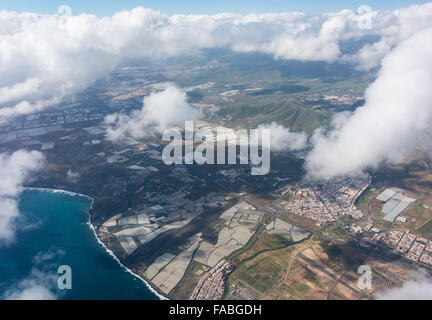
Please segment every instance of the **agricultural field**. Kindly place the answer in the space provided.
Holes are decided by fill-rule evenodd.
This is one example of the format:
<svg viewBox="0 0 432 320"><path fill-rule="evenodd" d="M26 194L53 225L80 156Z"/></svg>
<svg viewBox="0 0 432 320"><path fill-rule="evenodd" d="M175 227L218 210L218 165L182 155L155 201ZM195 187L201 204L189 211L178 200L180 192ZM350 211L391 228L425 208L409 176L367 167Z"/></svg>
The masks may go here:
<svg viewBox="0 0 432 320"><path fill-rule="evenodd" d="M409 230L427 239L432 240L432 188L430 183L432 180L432 175L428 158L424 158L424 154L420 154L403 164L396 166L390 166L383 168L373 176L372 182L369 188L359 199L356 204L359 209L368 214L368 218L373 219L374 226L379 229L384 231L393 230ZM416 200L408 206L409 207L398 216L407 222L402 222L397 219L392 223L383 219L386 215L383 211L382 213L384 202L376 200L377 196L386 189L392 187L402 190L405 195Z"/></svg>
<svg viewBox="0 0 432 320"><path fill-rule="evenodd" d="M298 243L285 243L285 246L270 244L267 234L263 234L262 239L258 240L251 249L253 254L244 254L236 269L229 277L228 283L229 291L227 295L227 299L280 299L287 300L310 299L369 299L378 291L401 283L408 277L409 269L407 265L402 264L397 260L393 261L383 257L370 255L354 249L348 246L338 246L314 237L308 239ZM365 291L359 291L357 284L359 277L356 269L363 264L373 266L373 290Z"/></svg>

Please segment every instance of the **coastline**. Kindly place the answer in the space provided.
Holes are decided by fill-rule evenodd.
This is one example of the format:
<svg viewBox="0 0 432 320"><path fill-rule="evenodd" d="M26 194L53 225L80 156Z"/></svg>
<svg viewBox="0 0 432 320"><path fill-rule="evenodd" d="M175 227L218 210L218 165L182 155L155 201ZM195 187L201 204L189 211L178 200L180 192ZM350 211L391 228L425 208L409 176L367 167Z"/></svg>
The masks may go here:
<svg viewBox="0 0 432 320"><path fill-rule="evenodd" d="M115 254L109 249L105 245L100 239L97 234L95 227L91 222L91 218L90 211L93 208L94 198L83 194L57 189L44 188L32 187L24 187L24 190L35 191L47 192L54 193L60 193L65 194L70 196L74 196L83 197L91 201L89 209L87 213L88 215L88 220L86 224L88 225L94 236L99 245L118 263L121 268L132 275L136 278L143 282L150 291L154 294L161 300L170 300L159 292L146 280L139 275L135 273L130 269L123 264L121 262Z"/></svg>

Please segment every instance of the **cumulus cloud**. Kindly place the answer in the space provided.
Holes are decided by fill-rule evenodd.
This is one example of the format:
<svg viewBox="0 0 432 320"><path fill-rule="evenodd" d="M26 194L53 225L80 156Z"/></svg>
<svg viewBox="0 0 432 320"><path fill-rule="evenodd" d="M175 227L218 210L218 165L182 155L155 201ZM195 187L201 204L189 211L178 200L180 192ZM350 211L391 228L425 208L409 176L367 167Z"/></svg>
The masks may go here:
<svg viewBox="0 0 432 320"><path fill-rule="evenodd" d="M313 148L306 160L306 166L310 175L322 178L330 178L336 176L348 174L357 174L369 168L375 168L384 163L394 164L401 161L418 146L418 138L428 132L432 122L432 93L430 89L432 82L432 28L428 28L417 33L403 42L394 49L384 58L381 69L375 82L370 85L365 94L365 105L357 110L351 115L339 115L333 123L333 129L326 133L321 130L314 133L313 140Z"/></svg>
<svg viewBox="0 0 432 320"><path fill-rule="evenodd" d="M308 139L307 135L303 132L293 132L281 125L279 125L275 122L268 124L262 124L258 126L258 129L270 129L271 145L271 151L291 151L300 150L306 148Z"/></svg>
<svg viewBox="0 0 432 320"><path fill-rule="evenodd" d="M2 107L0 111L0 120L4 120L13 116L38 111L61 101L65 96L82 91L106 74L107 70L115 65L116 56L104 48L88 31L79 29L79 21L84 21L84 29L92 28L85 16L78 17L66 26L58 16L40 16L33 14L13 14L2 11L0 15L0 26L11 24L11 18L15 26L9 28L7 33L0 33L0 50L2 54L0 58L0 103Z"/></svg>
<svg viewBox="0 0 432 320"><path fill-rule="evenodd" d="M192 121L198 118L199 114L187 101L185 92L173 86L169 86L161 92L155 92L144 98L143 106L140 110L134 111L130 115L120 114L113 114L106 117L105 122L108 126L107 133L107 139L114 141L118 141L130 137L136 139L154 135L162 132L172 126L180 125L184 125L184 121Z"/></svg>
<svg viewBox="0 0 432 320"><path fill-rule="evenodd" d="M80 177L80 173L78 172L73 172L73 171L69 169L67 172L67 178L71 180L72 180L76 179Z"/></svg>
<svg viewBox="0 0 432 320"><path fill-rule="evenodd" d="M57 277L53 274L47 274L37 269L32 269L32 270L29 276L18 283L13 288L9 288L6 292L3 298L6 300L54 300L57 298L50 289L56 281Z"/></svg>
<svg viewBox="0 0 432 320"><path fill-rule="evenodd" d="M212 15L177 15L169 16L159 12L139 7L129 11L121 11L110 17L99 18L93 15L83 14L66 19L56 15L43 15L0 11L0 118L0 122L19 114L25 114L41 110L50 105L61 102L65 97L83 90L111 72L115 66L140 58L163 58L196 53L203 48L228 48L236 51L247 52L253 51L267 53L279 59L295 59L305 61L352 61L364 69L378 66L383 56L399 43L420 30L432 26L432 3L393 11L374 11L368 14L372 28L364 28L360 22L364 18L353 11L347 10L315 16L297 12L240 15L227 13ZM340 49L340 41L353 40L372 35L379 36L379 42L365 45L357 52L346 55Z"/></svg>
<svg viewBox="0 0 432 320"><path fill-rule="evenodd" d="M42 153L34 151L30 152L21 150L10 154L0 153L0 245L9 245L14 239L16 227L15 222L19 215L18 205L17 200L23 188L23 184L27 179L30 173L37 169L41 168L44 159Z"/></svg>
<svg viewBox="0 0 432 320"><path fill-rule="evenodd" d="M58 276L56 273L57 264L55 262L59 256L65 255L63 251L53 248L52 248L46 252L39 252L33 259L33 266L28 276L10 286L4 293L2 298L6 300L54 300L58 298L57 293L57 282Z"/></svg>
<svg viewBox="0 0 432 320"><path fill-rule="evenodd" d="M430 276L423 270L419 270L411 274L412 279L403 283L401 287L398 287L380 292L376 293L376 299L381 300L432 300L432 280Z"/></svg>
<svg viewBox="0 0 432 320"><path fill-rule="evenodd" d="M407 8L398 9L393 11L375 11L371 13L372 20L371 23L372 28L366 32L369 35L376 35L380 37L379 41L370 44L366 44L357 52L352 55L347 55L341 58L346 61L350 60L356 64L358 69L366 71L379 66L382 60L392 49L418 32L425 29L432 27L431 14L432 16L432 3L427 3L423 5L414 5Z"/></svg>
<svg viewBox="0 0 432 320"><path fill-rule="evenodd" d="M0 122L15 116L39 111L91 86L98 80L108 75L117 65L143 58L164 58L198 53L203 48L226 48L241 52L263 52L280 59L295 59L305 61L343 61L353 63L364 71L383 65L378 78L366 93L366 105L340 123L328 133L318 132L313 136L314 148L307 161L309 171L322 177L329 177L341 174L354 174L369 168L374 168L383 162L397 162L415 146L416 138L430 122L430 45L432 22L432 3L390 11L373 11L362 17L350 9L314 16L298 12L241 15L228 13L212 15L169 15L140 7L101 18L86 13L66 19L58 16L0 11L0 116ZM185 102L182 93L170 89L165 93L148 97L141 111L128 115L116 114L105 119L110 126L108 138L115 140L122 139L125 135L140 137L193 117L192 110ZM366 43L354 52L344 53L341 48L341 41L356 41L372 36L379 40ZM175 113L163 103L154 108L158 99L165 100L173 99ZM369 19L370 29L360 22L365 18Z"/></svg>

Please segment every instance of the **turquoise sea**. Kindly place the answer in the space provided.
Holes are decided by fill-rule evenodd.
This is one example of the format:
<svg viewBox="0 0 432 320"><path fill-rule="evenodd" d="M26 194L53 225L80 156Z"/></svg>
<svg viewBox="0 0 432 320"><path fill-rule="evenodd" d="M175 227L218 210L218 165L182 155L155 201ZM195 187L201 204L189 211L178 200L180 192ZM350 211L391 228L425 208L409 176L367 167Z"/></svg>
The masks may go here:
<svg viewBox="0 0 432 320"><path fill-rule="evenodd" d="M9 247L0 247L0 297L3 298L12 292L22 290L34 284L46 286L59 299L159 299L140 279L130 273L117 262L98 242L88 224L88 212L91 205L91 200L84 196L30 189L23 192L20 198L19 207L21 214L15 240ZM59 290L57 286L57 270L59 265L67 265L71 267L72 273L72 290Z"/></svg>

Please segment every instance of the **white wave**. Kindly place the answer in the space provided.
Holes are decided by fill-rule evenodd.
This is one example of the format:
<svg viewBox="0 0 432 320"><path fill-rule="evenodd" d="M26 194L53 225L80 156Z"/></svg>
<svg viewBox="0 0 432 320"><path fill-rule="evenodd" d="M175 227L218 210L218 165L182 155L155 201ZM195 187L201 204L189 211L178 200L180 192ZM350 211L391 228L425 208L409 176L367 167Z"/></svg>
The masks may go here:
<svg viewBox="0 0 432 320"><path fill-rule="evenodd" d="M23 189L31 191L33 190L35 191L39 191L51 193L60 193L65 194L71 196L77 196L86 198L92 201L90 208L92 207L94 199L92 197L82 194L69 191L62 190L58 189L42 188L30 187L26 187Z"/></svg>
<svg viewBox="0 0 432 320"><path fill-rule="evenodd" d="M107 253L113 257L113 258L124 270L140 280L147 286L150 291L156 295L159 299L164 300L169 300L168 298L162 295L158 292L144 279L140 276L135 273L124 265L121 262L118 258L111 250L107 248L103 242L98 237L94 227L89 220L87 223L92 231L98 243L104 248Z"/></svg>
<svg viewBox="0 0 432 320"><path fill-rule="evenodd" d="M90 220L90 211L93 206L94 200L92 197L82 194L68 191L64 190L44 188L26 187L25 190L32 190L53 193L60 193L65 194L71 196L77 196L86 198L91 200L91 204L89 208L87 224L92 231L94 236L96 240L107 253L119 264L121 268L135 277L144 283L148 289L160 299L163 300L169 300L168 298L162 295L153 288L147 281L137 274L135 273L124 265L121 262L115 254L109 249L105 245L99 238L93 225Z"/></svg>

